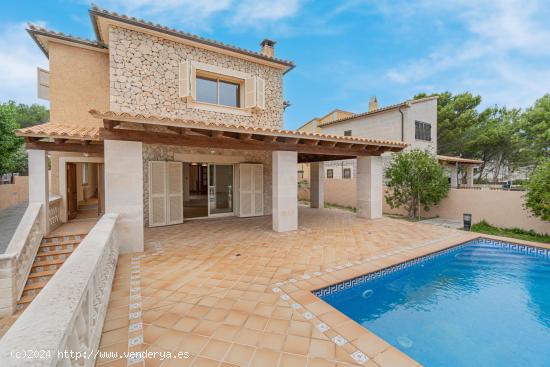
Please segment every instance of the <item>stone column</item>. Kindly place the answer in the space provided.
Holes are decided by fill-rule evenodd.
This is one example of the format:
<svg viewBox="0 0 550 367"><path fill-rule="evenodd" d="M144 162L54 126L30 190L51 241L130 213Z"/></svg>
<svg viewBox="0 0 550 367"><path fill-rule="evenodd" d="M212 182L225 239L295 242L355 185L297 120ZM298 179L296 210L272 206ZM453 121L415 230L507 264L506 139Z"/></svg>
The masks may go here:
<svg viewBox="0 0 550 367"><path fill-rule="evenodd" d="M467 166L466 170L467 180L467 186L469 187L473 187L474 185L474 166Z"/></svg>
<svg viewBox="0 0 550 367"><path fill-rule="evenodd" d="M119 217L116 226L116 239L121 253L140 252L144 250L144 239L143 204L144 200L143 189L144 182L143 173L143 166L142 143L138 142L109 140L104 140L105 198L105 213L118 213Z"/></svg>
<svg viewBox="0 0 550 367"><path fill-rule="evenodd" d="M324 171L324 162L315 162L310 164L310 198L311 208L324 208L324 180L325 176Z"/></svg>
<svg viewBox="0 0 550 367"><path fill-rule="evenodd" d="M42 206L40 222L41 228L44 235L49 233L49 189L48 162L47 151L43 150L32 150L28 150L29 192L29 203L40 203Z"/></svg>
<svg viewBox="0 0 550 367"><path fill-rule="evenodd" d="M357 216L363 218L372 219L381 218L383 210L383 172L382 157L378 156L359 156L357 159L357 182L356 186L357 194Z"/></svg>
<svg viewBox="0 0 550 367"><path fill-rule="evenodd" d="M296 230L298 227L298 203L297 180L297 152L287 151L272 151L272 212L273 230L277 232L282 232Z"/></svg>
<svg viewBox="0 0 550 367"><path fill-rule="evenodd" d="M458 188L458 166L456 165L452 165L450 166L451 172L451 188Z"/></svg>

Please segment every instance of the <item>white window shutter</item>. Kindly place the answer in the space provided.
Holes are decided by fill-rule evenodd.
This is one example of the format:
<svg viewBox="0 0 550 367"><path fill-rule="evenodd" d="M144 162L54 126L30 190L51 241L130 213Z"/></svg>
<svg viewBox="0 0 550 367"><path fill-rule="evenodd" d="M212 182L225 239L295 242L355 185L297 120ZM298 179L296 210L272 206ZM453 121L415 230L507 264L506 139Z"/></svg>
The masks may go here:
<svg viewBox="0 0 550 367"><path fill-rule="evenodd" d="M179 68L179 97L182 98L186 98L190 96L190 71L189 62L190 61L186 60L184 62L180 63Z"/></svg>
<svg viewBox="0 0 550 367"><path fill-rule="evenodd" d="M182 162L166 162L166 171L167 193L167 220L168 224L176 224L183 223L183 182Z"/></svg>
<svg viewBox="0 0 550 367"><path fill-rule="evenodd" d="M195 66L191 66L190 69L190 90L191 88L190 95L192 100L195 101L196 99L196 68Z"/></svg>
<svg viewBox="0 0 550 367"><path fill-rule="evenodd" d="M256 77L252 77L252 78L245 79L245 108L255 108L256 106L256 99L257 95L256 90L257 83L256 81Z"/></svg>
<svg viewBox="0 0 550 367"><path fill-rule="evenodd" d="M239 164L239 216L242 217L259 216L263 215L263 165L259 164Z"/></svg>
<svg viewBox="0 0 550 367"><path fill-rule="evenodd" d="M263 164L254 164L253 167L253 180L254 202L254 215L259 216L263 215Z"/></svg>
<svg viewBox="0 0 550 367"><path fill-rule="evenodd" d="M167 225L166 194L166 162L158 161L149 161L149 227Z"/></svg>
<svg viewBox="0 0 550 367"><path fill-rule="evenodd" d="M257 81L256 86L256 95L257 93L256 102L256 107L260 109L265 109L265 80L257 76L256 81Z"/></svg>
<svg viewBox="0 0 550 367"><path fill-rule="evenodd" d="M41 99L48 100L50 99L49 95L50 83L50 75L49 71L39 68L37 68L37 97Z"/></svg>

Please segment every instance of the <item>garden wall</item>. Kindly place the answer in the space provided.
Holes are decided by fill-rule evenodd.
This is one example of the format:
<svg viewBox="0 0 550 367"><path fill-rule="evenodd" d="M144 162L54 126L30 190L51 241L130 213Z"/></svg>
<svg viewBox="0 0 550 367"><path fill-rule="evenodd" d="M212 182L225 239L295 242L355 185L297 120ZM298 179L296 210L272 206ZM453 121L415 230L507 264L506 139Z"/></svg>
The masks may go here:
<svg viewBox="0 0 550 367"><path fill-rule="evenodd" d="M524 192L518 191L488 190L460 189L451 189L448 196L438 205L431 208L429 212L422 211L422 216L430 217L437 216L442 218L462 220L462 213L472 213L474 224L484 219L490 224L499 227L510 228L514 227L528 230L533 230L539 233L550 234L550 224L531 216L529 212L523 208L524 202L523 198ZM356 179L325 179L325 202L345 206L356 207ZM384 201L384 213L393 214L407 214L404 209L391 209ZM304 190L300 190L300 198L309 200L308 193Z"/></svg>
<svg viewBox="0 0 550 367"><path fill-rule="evenodd" d="M22 202L28 201L28 176L14 176L14 184L6 184L0 185L0 210Z"/></svg>

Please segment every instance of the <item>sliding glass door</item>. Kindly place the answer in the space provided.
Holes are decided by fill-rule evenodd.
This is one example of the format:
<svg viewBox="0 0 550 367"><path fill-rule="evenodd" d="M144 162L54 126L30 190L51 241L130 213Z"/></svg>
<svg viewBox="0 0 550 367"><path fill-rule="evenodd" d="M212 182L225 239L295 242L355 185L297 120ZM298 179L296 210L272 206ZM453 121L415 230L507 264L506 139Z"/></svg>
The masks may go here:
<svg viewBox="0 0 550 367"><path fill-rule="evenodd" d="M233 214L233 165L225 164L209 164L208 175L208 180L209 184L208 189L208 211L209 216L220 216Z"/></svg>

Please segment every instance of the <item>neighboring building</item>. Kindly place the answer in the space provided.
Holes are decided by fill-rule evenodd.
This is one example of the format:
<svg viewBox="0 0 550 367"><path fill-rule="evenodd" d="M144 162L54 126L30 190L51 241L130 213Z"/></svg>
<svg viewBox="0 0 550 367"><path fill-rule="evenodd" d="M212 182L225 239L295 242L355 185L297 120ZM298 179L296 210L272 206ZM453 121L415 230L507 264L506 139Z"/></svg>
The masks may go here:
<svg viewBox="0 0 550 367"><path fill-rule="evenodd" d="M352 136L399 141L408 144L405 150L418 149L426 150L435 155L437 154L437 97L429 97L416 100L410 100L380 108L376 97L372 97L369 102L369 110L363 113L353 114L332 120L317 123L317 131L324 134L332 134L346 136ZM325 177L337 179L354 178L356 174L356 163L354 159L325 162ZM452 159L453 164L458 161L463 164L472 165L482 163L479 161L465 160L455 157L447 157ZM391 153L382 154L385 168L391 160ZM316 120L316 118L297 129L301 131ZM299 168L307 176L308 167L303 165ZM454 166L448 165L453 171L451 175L457 176ZM440 162L446 161L444 156L438 156Z"/></svg>
<svg viewBox="0 0 550 367"><path fill-rule="evenodd" d="M326 123L355 115L351 112L345 111L339 109L335 109L320 118L314 118L301 126L296 130L307 132L320 132L321 128L320 126Z"/></svg>

